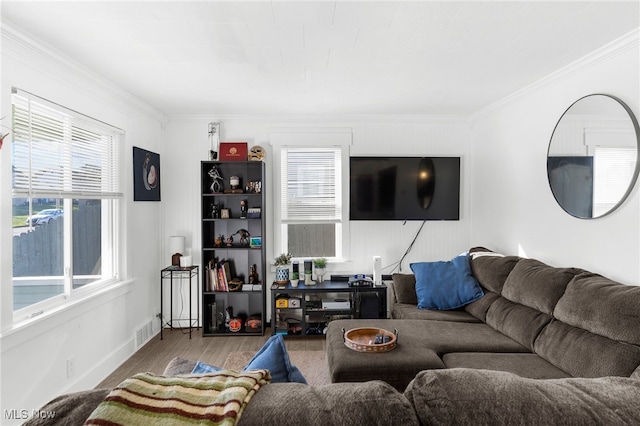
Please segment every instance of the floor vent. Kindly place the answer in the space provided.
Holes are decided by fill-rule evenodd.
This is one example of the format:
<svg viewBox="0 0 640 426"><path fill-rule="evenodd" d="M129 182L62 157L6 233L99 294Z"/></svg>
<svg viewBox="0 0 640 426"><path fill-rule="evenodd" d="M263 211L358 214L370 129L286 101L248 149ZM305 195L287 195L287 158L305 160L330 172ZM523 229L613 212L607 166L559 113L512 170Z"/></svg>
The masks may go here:
<svg viewBox="0 0 640 426"><path fill-rule="evenodd" d="M138 350L153 337L153 324L151 320L146 322L146 323L136 330L135 341L135 349Z"/></svg>

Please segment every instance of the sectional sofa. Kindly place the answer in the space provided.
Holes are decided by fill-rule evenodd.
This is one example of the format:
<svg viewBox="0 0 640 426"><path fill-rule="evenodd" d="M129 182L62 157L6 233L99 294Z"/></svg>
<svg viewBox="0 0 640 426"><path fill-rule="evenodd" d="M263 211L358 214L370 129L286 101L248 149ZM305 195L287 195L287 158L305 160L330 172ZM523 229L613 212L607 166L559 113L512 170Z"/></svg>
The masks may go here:
<svg viewBox="0 0 640 426"><path fill-rule="evenodd" d="M239 420L240 425L416 425L503 425L524 424L547 425L593 425L640 424L640 287L625 286L593 273L574 268L555 268L536 260L498 254L479 246L470 250L469 268L480 289L471 302L456 309L440 310L419 309L417 275L395 275L392 287L392 320L343 320L330 322L327 337L328 359L333 384L313 386L299 383L273 383L261 387L250 400ZM43 412L57 412L55 419L33 419L27 426L81 424L111 391L106 388L62 396L42 408ZM361 353L344 346L342 329L364 325L400 330L398 348L386 353ZM176 359L168 365L164 375L171 377L191 372L196 362Z"/></svg>
<svg viewBox="0 0 640 426"><path fill-rule="evenodd" d="M483 294L472 302L453 310L427 310L418 308L419 284L430 286L434 283L420 283L415 280L426 278L411 274L394 274L391 289L391 320L367 320L368 325L398 331L402 351L393 351L380 357L355 352L345 347L341 330L361 326L361 322L354 320L333 321L327 333L328 360L333 382L352 382L382 378L402 392L419 371L430 369L469 368L510 372L522 377L538 379L555 379L573 377L640 376L640 287L627 286L581 269L552 267L537 260L499 254L482 247L474 247L469 252L470 273L478 282Z"/></svg>

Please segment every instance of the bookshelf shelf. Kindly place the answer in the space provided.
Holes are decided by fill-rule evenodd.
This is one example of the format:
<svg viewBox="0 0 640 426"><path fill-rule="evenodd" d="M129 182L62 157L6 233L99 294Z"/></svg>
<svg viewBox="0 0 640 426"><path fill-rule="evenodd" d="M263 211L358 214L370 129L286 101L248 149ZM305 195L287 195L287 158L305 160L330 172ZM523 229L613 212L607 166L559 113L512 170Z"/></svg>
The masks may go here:
<svg viewBox="0 0 640 426"><path fill-rule="evenodd" d="M265 228L265 198L262 190L265 180L265 169L263 161L234 161L230 162L210 161L202 161L201 166L201 194L202 262L202 292L203 336L223 335L227 336L250 335L264 335L265 329L266 295L264 284L266 273L266 264L262 241ZM212 180L209 172L215 167L223 179L222 192L211 193ZM237 193L223 193L228 188L230 176L240 177L240 188L233 188ZM239 318L243 324L238 331L233 331L229 324L229 319ZM251 192L252 182L260 182L260 193Z"/></svg>

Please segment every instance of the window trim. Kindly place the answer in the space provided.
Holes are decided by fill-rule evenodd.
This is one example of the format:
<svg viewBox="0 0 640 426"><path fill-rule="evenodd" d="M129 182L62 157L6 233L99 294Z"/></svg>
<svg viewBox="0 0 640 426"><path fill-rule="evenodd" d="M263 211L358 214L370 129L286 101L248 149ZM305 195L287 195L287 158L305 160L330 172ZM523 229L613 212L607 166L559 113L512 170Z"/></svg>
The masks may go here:
<svg viewBox="0 0 640 426"><path fill-rule="evenodd" d="M13 87L12 94L52 109L53 113L70 118L71 122L63 124L75 127L81 137L86 132L96 133L109 142L105 150L108 162L105 170L116 175L107 179L108 186L102 186L98 189L84 189L79 192L67 187L50 193L24 187L12 190L12 199L16 197L38 198L48 195L52 198L60 198L64 200L65 210L72 206L72 199L102 199L102 217L101 234L102 272L110 275L73 289L72 266L72 256L66 252L71 250L72 231L71 214L64 215L65 227L65 251L63 271L65 285L62 293L13 311L13 326L17 327L68 308L78 303L111 291L126 282L122 280L122 269L124 258L119 242L123 234L124 194L124 180L122 172L125 165L125 132L121 129L104 122L50 101L23 90ZM76 143L64 138L64 149L70 147L69 143ZM10 292L13 306L13 284ZM69 171L66 166L64 174ZM11 105L15 105L12 98Z"/></svg>
<svg viewBox="0 0 640 426"><path fill-rule="evenodd" d="M348 187L349 183L349 159L353 136L351 128L335 128L331 127L319 128L300 127L298 128L282 128L272 129L270 133L270 144L273 148L274 165L273 182L274 210L272 243L270 247L273 259L275 254L284 252L283 232L281 232L281 225L283 224L280 200L282 199L281 183L279 166L282 160L282 148L287 147L314 148L341 147L342 170L341 183L342 208L340 225L341 231L341 242L340 247L336 247L337 257L328 259L330 264L349 262L350 254L349 195ZM340 233L340 228L335 230Z"/></svg>

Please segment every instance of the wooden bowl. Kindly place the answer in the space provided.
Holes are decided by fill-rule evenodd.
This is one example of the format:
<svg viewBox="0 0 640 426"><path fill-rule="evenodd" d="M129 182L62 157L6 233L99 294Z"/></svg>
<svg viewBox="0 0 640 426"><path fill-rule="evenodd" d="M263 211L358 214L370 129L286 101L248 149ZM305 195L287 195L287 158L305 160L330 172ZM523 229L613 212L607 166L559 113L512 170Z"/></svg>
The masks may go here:
<svg viewBox="0 0 640 426"><path fill-rule="evenodd" d="M343 328L343 336L345 344L347 347L358 352L379 353L387 352L393 350L397 345L397 329L393 333L383 329L372 327L363 327L361 328L355 328L345 332ZM378 344L374 343L377 335L381 335L391 338L388 342Z"/></svg>

